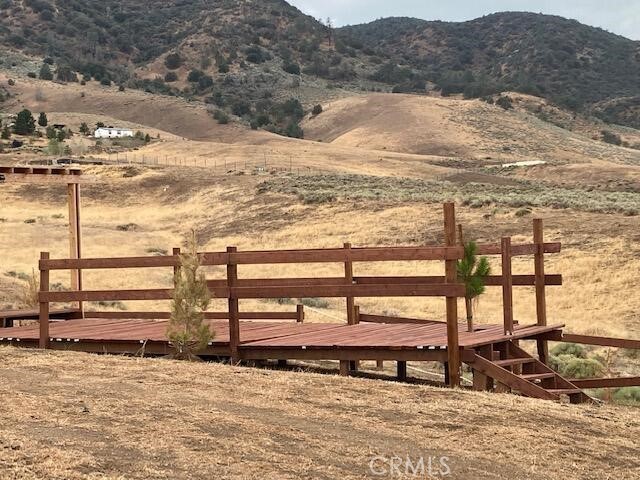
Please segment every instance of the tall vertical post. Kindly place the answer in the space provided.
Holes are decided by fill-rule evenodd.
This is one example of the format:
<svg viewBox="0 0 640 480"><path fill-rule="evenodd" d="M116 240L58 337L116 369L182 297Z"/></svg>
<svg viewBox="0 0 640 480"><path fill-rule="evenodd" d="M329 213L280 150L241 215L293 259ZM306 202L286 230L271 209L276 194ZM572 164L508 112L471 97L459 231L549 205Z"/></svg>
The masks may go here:
<svg viewBox="0 0 640 480"><path fill-rule="evenodd" d="M504 333L509 335L513 333L513 300L512 295L513 291L512 272L512 263L511 240L510 236L501 238L502 270L503 309L504 329Z"/></svg>
<svg viewBox="0 0 640 480"><path fill-rule="evenodd" d="M300 304L299 303L296 307L296 319L297 323L303 323L304 321L304 305Z"/></svg>
<svg viewBox="0 0 640 480"><path fill-rule="evenodd" d="M457 301L457 297L446 296L446 303L447 333L448 373L448 382L451 387L456 387L460 385L460 361ZM456 230L455 207L454 203L450 202L444 204L444 235L446 247L455 247L456 243ZM456 259L445 259L445 283L457 283L457 263Z"/></svg>
<svg viewBox="0 0 640 480"><path fill-rule="evenodd" d="M82 257L81 244L81 228L80 215L81 211L80 194L80 184L71 183L67 185L67 199L69 214L69 251L71 259L78 259ZM70 280L71 290L82 291L82 271L79 269L70 271ZM84 317L82 301L78 301L78 306L82 317Z"/></svg>
<svg viewBox="0 0 640 480"><path fill-rule="evenodd" d="M542 219L533 219L533 232L534 242L536 246L536 252L534 257L535 277L536 310L537 320L537 324L542 326L547 325L546 304L545 278L544 257L544 242L543 223ZM537 339L537 348L540 361L546 364L549 358L548 351L548 344L546 340Z"/></svg>
<svg viewBox="0 0 640 480"><path fill-rule="evenodd" d="M228 304L229 314L229 332L231 359L231 363L237 363L239 359L240 328L239 327L239 303L233 288L237 285L238 274L237 271L237 265L233 258L233 254L237 252L237 247L227 247L228 260L227 263L227 286L229 290Z"/></svg>
<svg viewBox="0 0 640 480"><path fill-rule="evenodd" d="M344 243L343 247L346 251L347 255L347 259L344 264L345 274L345 283L349 285L353 284L353 265L350 254L351 247L351 243ZM351 325L355 324L355 304L354 297L346 297L347 321L348 324Z"/></svg>
<svg viewBox="0 0 640 480"><path fill-rule="evenodd" d="M349 285L353 284L353 265L350 253L351 247L351 243L344 243L343 248L345 249L347 258L344 263L345 275L345 283ZM355 301L354 297L347 296L346 299L347 321L347 325L353 325L356 323L355 314ZM355 371L358 369L358 361L349 361L349 369Z"/></svg>
<svg viewBox="0 0 640 480"><path fill-rule="evenodd" d="M39 348L45 349L49 347L49 302L39 298ZM39 265L40 273L40 288L39 292L41 297L42 292L48 292L50 288L49 283L49 270ZM40 256L40 260L49 260L49 252L41 252Z"/></svg>

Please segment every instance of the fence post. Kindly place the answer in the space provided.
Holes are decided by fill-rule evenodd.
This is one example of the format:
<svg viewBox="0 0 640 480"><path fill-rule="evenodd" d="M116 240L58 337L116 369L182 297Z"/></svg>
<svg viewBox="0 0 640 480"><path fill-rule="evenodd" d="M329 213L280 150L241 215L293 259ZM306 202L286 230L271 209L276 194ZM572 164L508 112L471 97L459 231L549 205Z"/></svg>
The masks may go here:
<svg viewBox="0 0 640 480"><path fill-rule="evenodd" d="M39 348L44 349L49 348L49 303L47 300L46 302L39 298ZM50 288L49 283L49 269L43 269L42 265L39 265L40 275L40 281L39 296L41 297L43 292L48 292ZM40 260L48 260L50 257L49 252L41 252L40 256Z"/></svg>
<svg viewBox="0 0 640 480"><path fill-rule="evenodd" d="M345 283L349 285L353 285L353 265L350 252L351 248L351 243L344 243L343 247L345 250L347 259L344 264L345 272ZM355 313L355 301L354 297L348 296L346 298L347 320L347 325L352 325L356 324ZM349 368L353 371L357 371L358 367L358 361L350 361Z"/></svg>
<svg viewBox="0 0 640 480"><path fill-rule="evenodd" d="M303 323L304 321L304 305L300 304L299 303L296 307L296 311L297 317L296 319L297 323Z"/></svg>
<svg viewBox="0 0 640 480"><path fill-rule="evenodd" d="M544 242L543 223L542 219L533 219L533 230L534 242L536 245L536 252L534 257L535 277L536 306L537 324L542 326L547 325L546 304L545 278L544 257ZM548 344L546 340L538 339L537 344L538 355L541 362L547 364L548 358Z"/></svg>
<svg viewBox="0 0 640 480"><path fill-rule="evenodd" d="M353 264L351 260L351 256L350 252L351 248L351 243L344 243L343 246L346 252L347 259L344 263L345 275L345 282L348 286L353 284ZM354 305L355 307L354 297L346 296L347 322L349 326L355 324L355 312Z"/></svg>
<svg viewBox="0 0 640 480"><path fill-rule="evenodd" d="M448 384L452 387L458 387L460 384L460 362L457 297L446 296L446 312L447 324ZM444 235L446 247L455 247L456 243L456 229L455 206L454 202L448 202L444 204ZM445 259L445 283L457 283L457 263L456 259Z"/></svg>
<svg viewBox="0 0 640 480"><path fill-rule="evenodd" d="M513 332L513 315L512 282L512 266L511 237L503 237L501 241L502 267L502 275L503 279L502 283L503 297L503 307L504 329L505 335L511 335Z"/></svg>
<svg viewBox="0 0 640 480"><path fill-rule="evenodd" d="M233 288L237 285L237 265L232 260L232 254L237 253L237 247L227 247L228 260L227 261L227 285L229 292L228 302L229 314L229 333L231 360L232 363L237 363L239 360L239 346L240 340L239 317L239 303Z"/></svg>

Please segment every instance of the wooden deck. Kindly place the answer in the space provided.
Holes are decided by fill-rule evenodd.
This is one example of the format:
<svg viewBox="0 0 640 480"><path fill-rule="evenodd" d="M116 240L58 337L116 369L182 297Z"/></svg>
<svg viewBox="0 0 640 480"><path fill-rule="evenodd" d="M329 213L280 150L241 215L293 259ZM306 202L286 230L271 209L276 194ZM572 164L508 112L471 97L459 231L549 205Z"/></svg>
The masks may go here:
<svg viewBox="0 0 640 480"><path fill-rule="evenodd" d="M239 350L243 359L298 359L373 360L378 359L403 360L428 360L447 361L447 323L434 322L419 324L390 324L362 323L354 325L323 323L303 323L260 321L240 321L241 342ZM171 351L165 334L167 326L167 320L86 318L81 320L53 321L50 325L50 346L55 349L111 353L136 353L142 350L150 354L165 354ZM530 338L562 329L562 325L548 326L515 326L514 335L504 335L503 325L479 325L474 333L466 332L466 325L459 324L459 344L461 349L503 342L515 339ZM39 338L39 325L33 325L0 329L0 344L10 344L37 347ZM231 354L228 321L209 320L216 337L202 354L227 356Z"/></svg>

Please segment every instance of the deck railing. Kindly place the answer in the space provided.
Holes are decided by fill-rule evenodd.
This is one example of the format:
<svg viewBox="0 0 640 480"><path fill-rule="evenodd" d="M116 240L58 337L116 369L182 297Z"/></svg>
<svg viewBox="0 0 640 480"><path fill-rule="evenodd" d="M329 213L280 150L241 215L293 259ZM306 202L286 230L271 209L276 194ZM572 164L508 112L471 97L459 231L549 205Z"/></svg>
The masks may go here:
<svg viewBox="0 0 640 480"><path fill-rule="evenodd" d="M464 248L457 243L454 205L450 203L444 205L445 244L436 246L384 247L353 247L347 243L340 248L252 251L240 251L235 247L228 247L225 252L205 252L198 254L202 266L226 266L226 278L210 279L208 285L213 298L228 299L228 311L216 314L229 320L231 359L241 359L239 320L247 317L247 312L240 312L239 301L245 299L265 299L317 297L346 298L347 322L351 324L359 321L355 299L359 297L444 297L446 301L446 318L448 337L448 374L451 385L460 385L460 354L459 349L457 299L465 296L465 286L457 281L456 263L464 254ZM39 263L40 275L40 347L47 348L49 339L49 303L54 302L167 300L173 297L173 288L114 290L92 290L50 291L49 272L55 270L122 269L163 267L178 268L180 264L179 249L174 249L173 255L141 257L51 259L47 252L43 252ZM502 274L487 277L487 286L502 286L503 295L505 332L513 332L513 309L511 297L512 286L536 286L538 324L546 324L544 289L546 285L561 285L561 275L545 275L544 270L544 254L560 252L560 243L544 243L541 236L542 223L536 220L534 227L536 242L532 244L512 245L509 237L503 238L501 244L478 245L479 255L500 255L502 259ZM308 264L311 263L339 263L344 265L344 275L336 277L270 278L239 278L237 265ZM360 276L354 274L354 264L397 261L440 261L445 263L444 276ZM536 260L535 275L511 275L511 258L519 255L534 255ZM115 317L115 312L104 315ZM144 315L154 316L150 311Z"/></svg>

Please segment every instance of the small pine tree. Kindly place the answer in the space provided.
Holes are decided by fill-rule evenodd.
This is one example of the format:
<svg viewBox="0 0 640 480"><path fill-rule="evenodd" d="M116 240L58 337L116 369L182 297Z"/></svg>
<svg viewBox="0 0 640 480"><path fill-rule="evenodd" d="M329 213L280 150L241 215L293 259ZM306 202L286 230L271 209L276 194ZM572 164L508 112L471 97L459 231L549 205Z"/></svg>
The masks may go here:
<svg viewBox="0 0 640 480"><path fill-rule="evenodd" d="M464 257L457 262L457 272L459 281L465 285L465 302L468 327L468 331L472 332L474 330L473 319L474 303L478 301L479 297L485 290L485 279L491 272L490 266L486 257L477 258L477 245L473 240L464 245Z"/></svg>
<svg viewBox="0 0 640 480"><path fill-rule="evenodd" d="M48 124L48 120L46 114L47 113L41 112L39 115L38 121L38 125L42 127L46 127Z"/></svg>
<svg viewBox="0 0 640 480"><path fill-rule="evenodd" d="M210 303L211 298L204 273L200 271L200 262L197 252L197 243L194 230L187 239L186 252L180 255L180 267L176 272L174 281L175 285L170 318L167 329L167 337L175 350L174 359L197 360L195 354L206 347L213 337L214 333L204 321L204 314Z"/></svg>
<svg viewBox="0 0 640 480"><path fill-rule="evenodd" d="M79 128L80 133L81 133L84 135L88 135L90 134L90 130L86 122L82 122Z"/></svg>
<svg viewBox="0 0 640 480"><path fill-rule="evenodd" d="M14 125L14 133L21 135L32 135L35 131L35 127L36 123L34 118L32 114L29 110L25 109L17 114L16 119Z"/></svg>

